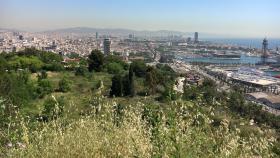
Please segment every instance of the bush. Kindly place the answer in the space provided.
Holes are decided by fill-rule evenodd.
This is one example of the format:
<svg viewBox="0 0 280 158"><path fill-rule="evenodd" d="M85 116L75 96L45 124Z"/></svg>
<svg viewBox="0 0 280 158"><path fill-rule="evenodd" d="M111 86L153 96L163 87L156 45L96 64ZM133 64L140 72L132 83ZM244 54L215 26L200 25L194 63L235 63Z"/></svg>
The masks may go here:
<svg viewBox="0 0 280 158"><path fill-rule="evenodd" d="M46 70L47 71L63 71L64 69L63 65L60 63L52 62L54 63L49 64L45 64L42 69Z"/></svg>
<svg viewBox="0 0 280 158"><path fill-rule="evenodd" d="M46 116L48 117L46 118L55 119L60 116L62 115L65 104L65 102L64 97L60 97L57 99L53 96L45 100L44 105L44 109L42 113L45 117Z"/></svg>
<svg viewBox="0 0 280 158"><path fill-rule="evenodd" d="M12 101L12 103L18 106L22 104L28 104L31 99L35 97L34 92L33 94L34 89L34 85L33 83L29 81L30 74L26 71L21 71L23 72L16 72L18 73L11 72L13 73L0 72L0 96L2 96Z"/></svg>
<svg viewBox="0 0 280 158"><path fill-rule="evenodd" d="M59 81L59 86L58 91L63 92L67 92L71 90L71 85L70 81L65 78L63 78L63 79Z"/></svg>
<svg viewBox="0 0 280 158"><path fill-rule="evenodd" d="M85 76L87 74L88 70L85 66L81 66L77 68L76 67L75 74L77 76Z"/></svg>
<svg viewBox="0 0 280 158"><path fill-rule="evenodd" d="M46 74L48 73L44 70L40 72L42 73L41 74L38 74L37 78L38 76L38 80L47 79L48 74Z"/></svg>
<svg viewBox="0 0 280 158"><path fill-rule="evenodd" d="M114 63L110 63L107 65L107 69L108 73L113 74L117 74L121 73L124 69L123 69L122 65L118 64L120 63L112 62Z"/></svg>
<svg viewBox="0 0 280 158"><path fill-rule="evenodd" d="M49 80L47 79L41 79L43 80L38 81L38 85L37 92L40 98L44 97L44 96L49 94L53 92L54 90L53 86Z"/></svg>

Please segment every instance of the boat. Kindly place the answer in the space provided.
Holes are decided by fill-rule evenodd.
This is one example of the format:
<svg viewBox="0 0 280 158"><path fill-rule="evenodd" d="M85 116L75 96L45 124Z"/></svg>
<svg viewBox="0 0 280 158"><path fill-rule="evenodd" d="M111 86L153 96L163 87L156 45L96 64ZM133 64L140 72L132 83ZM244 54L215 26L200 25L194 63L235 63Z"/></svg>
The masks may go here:
<svg viewBox="0 0 280 158"><path fill-rule="evenodd" d="M279 79L280 79L280 75L275 75L277 76L272 76Z"/></svg>
<svg viewBox="0 0 280 158"><path fill-rule="evenodd" d="M225 53L214 53L213 56L215 58L232 59L240 59L241 57L241 55L239 54L231 53L227 53L223 52Z"/></svg>

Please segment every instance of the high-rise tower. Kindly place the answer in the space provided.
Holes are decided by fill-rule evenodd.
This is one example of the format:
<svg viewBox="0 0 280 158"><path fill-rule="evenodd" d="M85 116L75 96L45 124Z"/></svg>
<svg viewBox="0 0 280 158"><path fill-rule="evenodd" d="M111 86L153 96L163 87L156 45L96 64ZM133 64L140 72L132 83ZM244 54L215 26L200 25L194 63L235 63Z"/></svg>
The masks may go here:
<svg viewBox="0 0 280 158"><path fill-rule="evenodd" d="M262 64L266 64L268 56L269 56L268 53L268 40L266 38L263 40L262 47L262 57L261 55L262 60Z"/></svg>
<svg viewBox="0 0 280 158"><path fill-rule="evenodd" d="M105 38L103 42L104 51L104 55L109 55L110 53L110 47L111 43L110 39L106 38Z"/></svg>
<svg viewBox="0 0 280 158"><path fill-rule="evenodd" d="M195 32L194 37L194 42L196 43L200 42L198 40L198 32Z"/></svg>

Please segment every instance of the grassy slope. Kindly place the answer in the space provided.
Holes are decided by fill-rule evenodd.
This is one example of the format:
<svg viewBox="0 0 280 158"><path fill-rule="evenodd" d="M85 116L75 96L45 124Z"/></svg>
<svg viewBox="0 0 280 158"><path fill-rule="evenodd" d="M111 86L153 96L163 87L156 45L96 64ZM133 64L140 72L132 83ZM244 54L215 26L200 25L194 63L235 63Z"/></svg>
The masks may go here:
<svg viewBox="0 0 280 158"><path fill-rule="evenodd" d="M36 157L40 156L49 157L160 157L164 156L179 157L250 157L254 156L271 157L271 147L270 143L274 141L275 132L272 130L262 129L255 125L249 125L249 120L235 117L226 109L222 107L199 107L194 102L179 101L171 103L162 103L155 101L155 96L143 97L138 96L133 98L98 98L92 90L100 79L104 81L104 95L108 94L111 81L111 75L104 73L97 73L87 77L79 77L69 72L64 73L48 73L48 78L57 86L60 79L65 77L73 82L71 92L65 93L53 92L54 97L64 96L67 100L64 117L48 124L39 125L39 129L26 131L26 137L29 139L23 139L28 147L25 149L14 149L9 151L10 157ZM124 118L121 122L121 126L117 127L115 123L114 109L112 107L118 103L125 105L126 109ZM35 115L41 111L45 98L34 101L30 107L25 107L22 111ZM149 118L143 120L143 111L146 107L155 113L150 115L159 119L151 126L147 122ZM90 101L97 103L102 109L98 112L89 106ZM213 127L212 123L217 117L220 121L218 127ZM137 90L143 89L143 81L139 79ZM91 112L89 117L79 115L84 112ZM36 80L33 74L32 79Z"/></svg>

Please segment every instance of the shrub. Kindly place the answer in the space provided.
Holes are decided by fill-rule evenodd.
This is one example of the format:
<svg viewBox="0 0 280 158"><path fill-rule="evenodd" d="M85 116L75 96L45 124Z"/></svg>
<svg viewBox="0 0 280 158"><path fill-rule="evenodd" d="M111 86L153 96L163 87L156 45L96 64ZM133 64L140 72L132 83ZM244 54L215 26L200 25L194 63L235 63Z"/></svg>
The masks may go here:
<svg viewBox="0 0 280 158"><path fill-rule="evenodd" d="M59 82L59 86L58 91L63 92L67 92L71 90L71 82L65 78L61 79Z"/></svg>
<svg viewBox="0 0 280 158"><path fill-rule="evenodd" d="M119 63L113 62L114 63L110 63L107 65L107 69L108 73L113 74L118 74L122 72L123 70L122 64L121 66Z"/></svg>
<svg viewBox="0 0 280 158"><path fill-rule="evenodd" d="M75 73L76 76L85 76L87 74L88 70L85 66L78 66L80 67L76 68Z"/></svg>
<svg viewBox="0 0 280 158"><path fill-rule="evenodd" d="M43 79L39 81L38 82L37 92L40 98L44 97L44 96L53 92L54 91L52 83L47 79Z"/></svg>
<svg viewBox="0 0 280 158"><path fill-rule="evenodd" d="M47 98L44 103L44 109L42 113L45 117L46 116L51 119L55 119L60 116L62 115L65 104L65 102L64 97L60 97L57 99L53 96L48 98Z"/></svg>

